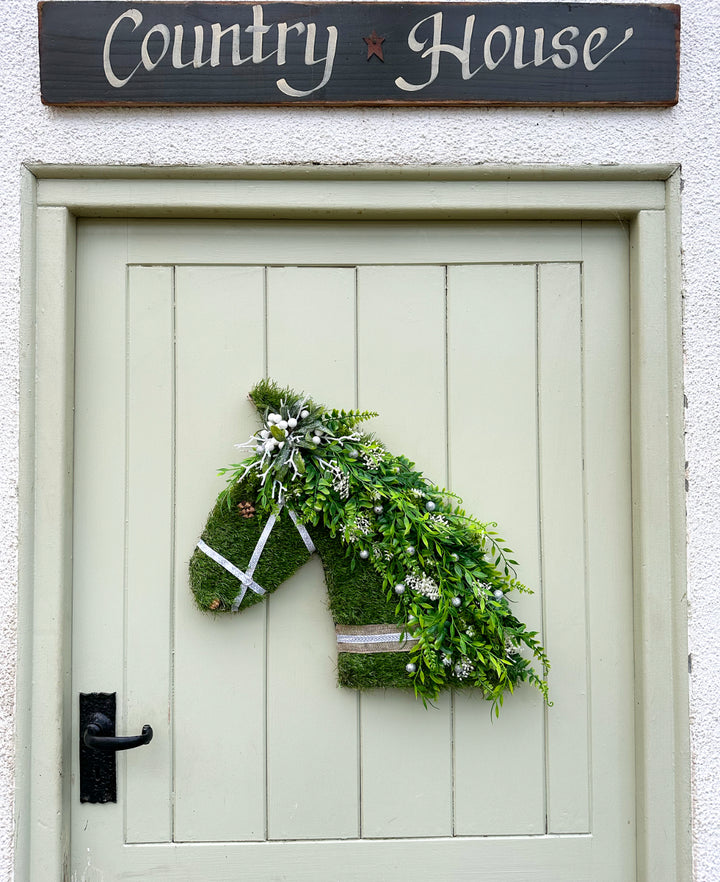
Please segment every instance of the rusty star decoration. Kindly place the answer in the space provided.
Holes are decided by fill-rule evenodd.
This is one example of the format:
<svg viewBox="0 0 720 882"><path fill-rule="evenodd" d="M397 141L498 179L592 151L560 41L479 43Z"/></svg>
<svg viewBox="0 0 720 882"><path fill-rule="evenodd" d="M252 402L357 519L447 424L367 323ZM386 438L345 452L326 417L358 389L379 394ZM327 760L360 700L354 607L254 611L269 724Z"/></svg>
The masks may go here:
<svg viewBox="0 0 720 882"><path fill-rule="evenodd" d="M374 28L373 31L369 37L363 37L364 42L367 44L367 60L369 61L373 55L377 56L381 62L384 62L382 44L386 38L377 35L377 34Z"/></svg>

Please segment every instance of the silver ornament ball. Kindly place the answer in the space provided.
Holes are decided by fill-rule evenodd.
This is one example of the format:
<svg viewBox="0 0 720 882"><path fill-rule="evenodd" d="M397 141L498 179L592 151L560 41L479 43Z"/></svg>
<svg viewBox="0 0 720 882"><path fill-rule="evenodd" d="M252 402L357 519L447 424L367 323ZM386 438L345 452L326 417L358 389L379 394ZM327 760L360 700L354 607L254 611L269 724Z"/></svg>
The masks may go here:
<svg viewBox="0 0 720 882"><path fill-rule="evenodd" d="M377 515L379 515L383 513L383 506L381 505L375 505L373 509L374 513Z"/></svg>
<svg viewBox="0 0 720 882"><path fill-rule="evenodd" d="M436 510L436 505L433 501L429 500L430 501L426 502L425 507L428 512L432 512Z"/></svg>
<svg viewBox="0 0 720 882"><path fill-rule="evenodd" d="M459 560L459 556L456 554L458 553L452 553L450 556L452 561L454 562L458 562Z"/></svg>
<svg viewBox="0 0 720 882"><path fill-rule="evenodd" d="M363 560L367 560L369 557L369 551L365 549L364 549L359 552L359 557Z"/></svg>
<svg viewBox="0 0 720 882"><path fill-rule="evenodd" d="M403 594L406 589L406 587L404 583L398 583L394 588L394 590L395 594L399 595Z"/></svg>
<svg viewBox="0 0 720 882"><path fill-rule="evenodd" d="M316 435L312 437L312 442L317 445L318 445L322 442L320 436Z"/></svg>
<svg viewBox="0 0 720 882"><path fill-rule="evenodd" d="M461 606L461 598L458 596L452 598L452 605L457 608Z"/></svg>
<svg viewBox="0 0 720 882"><path fill-rule="evenodd" d="M496 599L500 599L504 597L504 593L500 589L496 589L493 593Z"/></svg>
<svg viewBox="0 0 720 882"><path fill-rule="evenodd" d="M406 550L407 554L411 556L413 556L414 555L416 550L414 546L408 546Z"/></svg>
<svg viewBox="0 0 720 882"><path fill-rule="evenodd" d="M354 449L349 449L348 453L351 458L355 459L359 456L358 451Z"/></svg>
<svg viewBox="0 0 720 882"><path fill-rule="evenodd" d="M406 666L406 671L409 673L414 673L417 669L416 665L413 663L408 663Z"/></svg>

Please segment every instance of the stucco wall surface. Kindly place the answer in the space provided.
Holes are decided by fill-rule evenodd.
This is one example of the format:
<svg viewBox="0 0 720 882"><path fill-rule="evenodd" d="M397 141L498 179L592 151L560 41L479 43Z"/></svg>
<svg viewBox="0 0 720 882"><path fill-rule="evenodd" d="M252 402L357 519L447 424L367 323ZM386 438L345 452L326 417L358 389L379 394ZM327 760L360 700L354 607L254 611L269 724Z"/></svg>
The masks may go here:
<svg viewBox="0 0 720 882"><path fill-rule="evenodd" d="M21 163L148 164L346 163L441 164L514 163L599 164L682 163L687 417L687 457L689 461L688 536L692 727L694 872L697 882L720 880L720 667L716 648L720 625L720 287L716 242L720 237L720 103L716 37L720 30L719 0L683 0L681 102L673 109L562 110L558 109L363 109L349 110L285 109L51 109L40 105L35 0L5 0L0 6L0 79L2 86L2 133L0 144L0 399L0 679L0 881L13 879L13 740L15 695L18 433L19 393L20 189Z"/></svg>

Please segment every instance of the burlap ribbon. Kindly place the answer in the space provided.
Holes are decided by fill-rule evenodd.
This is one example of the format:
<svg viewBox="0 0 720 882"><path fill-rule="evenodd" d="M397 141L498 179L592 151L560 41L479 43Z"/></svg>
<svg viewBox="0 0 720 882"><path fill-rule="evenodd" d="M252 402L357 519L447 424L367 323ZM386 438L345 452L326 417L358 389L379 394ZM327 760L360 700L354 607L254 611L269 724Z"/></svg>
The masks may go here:
<svg viewBox="0 0 720 882"><path fill-rule="evenodd" d="M337 644L339 652L366 654L397 652L408 652L419 642L415 639L407 638L397 624L372 624L355 626L343 625L336 625Z"/></svg>

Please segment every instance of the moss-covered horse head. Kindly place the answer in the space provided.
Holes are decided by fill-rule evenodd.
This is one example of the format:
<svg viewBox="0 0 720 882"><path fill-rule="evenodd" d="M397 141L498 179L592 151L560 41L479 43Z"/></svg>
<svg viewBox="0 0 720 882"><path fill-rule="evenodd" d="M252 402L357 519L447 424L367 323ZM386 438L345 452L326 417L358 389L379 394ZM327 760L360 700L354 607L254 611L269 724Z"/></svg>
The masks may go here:
<svg viewBox="0 0 720 882"><path fill-rule="evenodd" d="M242 462L221 471L228 474L228 486L218 498L190 562L190 582L199 608L216 612L240 612L271 594L317 551L324 566L331 611L337 630L339 684L352 688L411 687L424 699L435 698L442 688L478 687L498 708L506 692L522 681L533 682L547 699L548 660L537 637L510 611L511 592L527 590L517 579L511 554L493 530L463 512L452 495L427 481L407 458L389 453L378 440L357 428L374 413L325 409L308 398L264 380L253 389L250 396L262 417L262 428L244 445L250 455ZM532 668L532 656L540 663L540 675Z"/></svg>

